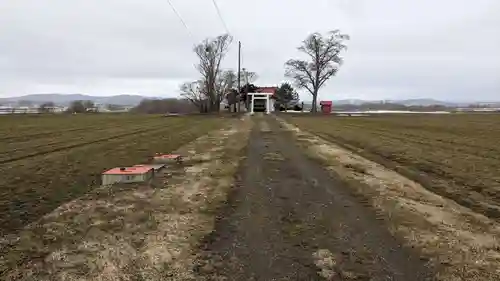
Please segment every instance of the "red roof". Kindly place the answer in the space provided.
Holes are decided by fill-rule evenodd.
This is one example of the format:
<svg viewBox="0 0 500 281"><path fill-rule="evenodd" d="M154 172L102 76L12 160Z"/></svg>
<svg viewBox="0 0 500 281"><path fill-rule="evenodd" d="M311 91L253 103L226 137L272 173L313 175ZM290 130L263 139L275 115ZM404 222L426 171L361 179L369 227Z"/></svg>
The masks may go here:
<svg viewBox="0 0 500 281"><path fill-rule="evenodd" d="M144 174L147 173L153 169L152 167L144 167L139 166L135 167L119 167L111 169L103 173L103 174L108 175L117 175L121 174L134 175Z"/></svg>
<svg viewBox="0 0 500 281"><path fill-rule="evenodd" d="M275 99L276 98L275 95L278 88L279 87L258 87L256 91L258 93L270 93L272 94L271 98Z"/></svg>
<svg viewBox="0 0 500 281"><path fill-rule="evenodd" d="M258 87L257 92L262 93L271 93L275 94L275 92L276 92L278 88L276 87Z"/></svg>
<svg viewBox="0 0 500 281"><path fill-rule="evenodd" d="M332 101L322 101L321 100L320 105L327 105L331 106L332 105Z"/></svg>

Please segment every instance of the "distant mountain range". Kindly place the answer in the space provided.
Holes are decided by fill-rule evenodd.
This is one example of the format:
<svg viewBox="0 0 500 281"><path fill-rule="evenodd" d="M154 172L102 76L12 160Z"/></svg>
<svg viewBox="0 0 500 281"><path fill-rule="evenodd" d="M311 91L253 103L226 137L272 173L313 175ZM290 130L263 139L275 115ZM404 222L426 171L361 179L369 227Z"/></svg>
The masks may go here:
<svg viewBox="0 0 500 281"><path fill-rule="evenodd" d="M94 96L79 94L35 94L16 97L0 98L0 104L15 104L21 101L27 101L37 105L46 102L53 102L57 105L65 106L69 105L72 101L79 100L90 100L95 103L104 104L112 104L122 106L134 106L139 104L144 99L149 98L138 95L126 95L104 96ZM438 105L450 107L464 107L473 104L490 105L500 107L500 102L457 102L443 101L432 99L416 99L394 100L373 100L351 99L345 99L341 100L333 100L334 105L350 105L357 106L365 104L380 104L387 103L398 104L408 106L427 106ZM304 105L310 105L311 101L304 101Z"/></svg>
<svg viewBox="0 0 500 281"><path fill-rule="evenodd" d="M35 104L40 104L46 102L53 102L57 105L61 105L65 106L76 100L89 100L95 103L104 104L111 104L123 106L134 106L140 103L146 97L138 95L127 95L105 96L94 96L79 94L35 94L31 95L27 95L18 97L0 98L0 104L17 103L21 101L28 101Z"/></svg>
<svg viewBox="0 0 500 281"><path fill-rule="evenodd" d="M432 99L416 99L394 100L372 100L350 99L346 99L342 100L334 100L333 103L335 105L352 105L375 104L380 104L387 103L398 104L408 106L431 106L435 105L451 107L463 107L468 106L472 104L491 105L496 105L500 106L500 102L477 102L473 101L467 102L459 102L443 101Z"/></svg>
<svg viewBox="0 0 500 281"><path fill-rule="evenodd" d="M391 103L395 104L399 104L407 106L429 106L433 105L450 106L450 107L455 106L465 106L471 103L449 102L431 99L418 99L396 100L370 100L350 99L346 99L342 100L333 101L334 104L341 105L355 105L370 104L368 103L374 104Z"/></svg>

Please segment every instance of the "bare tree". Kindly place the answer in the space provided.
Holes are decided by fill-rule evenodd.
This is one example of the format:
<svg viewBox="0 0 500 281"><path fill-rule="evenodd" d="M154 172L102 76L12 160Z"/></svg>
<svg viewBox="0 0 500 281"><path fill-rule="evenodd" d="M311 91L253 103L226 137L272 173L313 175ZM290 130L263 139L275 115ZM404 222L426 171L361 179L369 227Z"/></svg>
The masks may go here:
<svg viewBox="0 0 500 281"><path fill-rule="evenodd" d="M227 95L228 90L234 88L236 85L237 80L237 76L233 70L224 70L223 72L222 70L218 76L216 89L219 95L223 95L221 96L224 97L226 93Z"/></svg>
<svg viewBox="0 0 500 281"><path fill-rule="evenodd" d="M258 76L256 72L249 71L244 68L243 71L244 72L242 76L241 77L241 85L244 85L250 83L250 84L255 82L256 79L257 81Z"/></svg>
<svg viewBox="0 0 500 281"><path fill-rule="evenodd" d="M89 112L97 112L97 110L98 110L93 101L87 100L85 101L83 101L83 106L84 106L86 111Z"/></svg>
<svg viewBox="0 0 500 281"><path fill-rule="evenodd" d="M195 47L194 50L200 61L196 66L196 67L202 76L202 80L204 84L204 88L206 92L206 96L208 111L218 111L223 97L217 93L218 76L221 75L220 66L222 61L225 56L232 41L232 37L227 34L211 39L207 39Z"/></svg>
<svg viewBox="0 0 500 281"><path fill-rule="evenodd" d="M72 101L69 106L67 110L67 112L72 113L84 113L86 112L86 108L84 104L84 101L78 100L74 101Z"/></svg>
<svg viewBox="0 0 500 281"><path fill-rule="evenodd" d="M201 80L191 82L186 82L180 86L181 96L186 99L190 101L192 104L198 108L200 112L204 112L206 110L207 100L207 96L205 88L205 83Z"/></svg>
<svg viewBox="0 0 500 281"><path fill-rule="evenodd" d="M246 73L248 79L248 83L252 83L256 81L258 77L257 73L256 72L248 71Z"/></svg>
<svg viewBox="0 0 500 281"><path fill-rule="evenodd" d="M237 76L233 70L225 70L220 72L217 76L216 88L216 92L217 98L221 100L221 101L226 100L229 105L233 104L236 100L237 96L237 92L234 88L237 82ZM234 95L231 98L230 95Z"/></svg>
<svg viewBox="0 0 500 281"><path fill-rule="evenodd" d="M345 34L341 34L339 30L335 30L330 32L325 36L319 33L315 33L308 36L302 43L298 50L309 56L309 61L303 60L291 59L285 63L286 75L294 80L297 87L307 89L313 97L312 112L317 112L317 97L319 89L324 85L327 80L336 74L343 60L340 54L346 48L345 41L349 40L349 36Z"/></svg>
<svg viewBox="0 0 500 281"><path fill-rule="evenodd" d="M244 68L243 67L243 72L241 85L242 85L240 89L239 88L240 95L240 99L238 100L246 102L245 103L245 107L248 111L249 107L250 101L247 94L250 92L250 85L254 86L256 86L252 84L258 77L258 75L254 72L249 71Z"/></svg>
<svg viewBox="0 0 500 281"><path fill-rule="evenodd" d="M53 102L44 102L39 106L38 111L40 113L46 113L53 112L55 105L55 103Z"/></svg>
<svg viewBox="0 0 500 281"><path fill-rule="evenodd" d="M72 113L79 113L94 112L95 110L95 105L92 101L86 100L85 101L81 100L75 100L77 101L72 101L67 110L67 112Z"/></svg>

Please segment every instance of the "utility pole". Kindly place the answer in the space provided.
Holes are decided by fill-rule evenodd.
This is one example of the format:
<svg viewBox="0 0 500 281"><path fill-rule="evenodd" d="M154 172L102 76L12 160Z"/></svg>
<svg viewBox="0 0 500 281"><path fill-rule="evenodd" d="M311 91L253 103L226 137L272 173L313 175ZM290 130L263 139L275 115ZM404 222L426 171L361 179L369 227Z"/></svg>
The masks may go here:
<svg viewBox="0 0 500 281"><path fill-rule="evenodd" d="M236 99L235 100L236 103L234 105L234 110L236 113L236 111L240 112L241 110L240 106L241 94L241 82L240 84L241 78L241 41L238 41L238 76L237 85L238 89L237 94L238 95ZM238 104L238 109L237 111L236 104Z"/></svg>

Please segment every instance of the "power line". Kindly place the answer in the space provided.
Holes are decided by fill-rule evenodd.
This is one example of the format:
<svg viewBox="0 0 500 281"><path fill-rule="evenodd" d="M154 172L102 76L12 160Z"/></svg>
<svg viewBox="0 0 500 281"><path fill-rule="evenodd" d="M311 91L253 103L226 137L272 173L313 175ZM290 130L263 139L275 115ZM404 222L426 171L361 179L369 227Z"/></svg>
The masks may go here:
<svg viewBox="0 0 500 281"><path fill-rule="evenodd" d="M219 8L217 4L216 0L212 0L214 6L216 10L220 20L222 23L226 31L226 33L230 34L229 30L223 18Z"/></svg>
<svg viewBox="0 0 500 281"><path fill-rule="evenodd" d="M174 13L176 14L178 18L186 29L190 37L193 38L193 34L192 34L190 29L189 28L186 23L178 12L175 8L171 1L172 0L167 0L167 1L169 4Z"/></svg>

